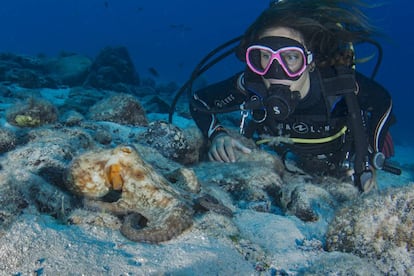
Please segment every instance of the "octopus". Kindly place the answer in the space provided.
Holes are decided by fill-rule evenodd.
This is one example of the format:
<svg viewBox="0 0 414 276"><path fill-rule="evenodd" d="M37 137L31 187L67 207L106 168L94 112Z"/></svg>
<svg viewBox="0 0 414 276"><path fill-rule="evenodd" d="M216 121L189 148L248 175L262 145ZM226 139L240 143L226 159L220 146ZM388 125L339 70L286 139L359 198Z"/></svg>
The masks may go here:
<svg viewBox="0 0 414 276"><path fill-rule="evenodd" d="M232 211L210 195L205 195L197 198L193 197L200 191L200 185L192 169L180 168L180 174L186 187L174 185L163 175L159 173L149 164L145 162L133 146L122 145L112 149L106 149L84 153L73 160L68 171L66 182L70 191L85 198L86 207L101 211L107 211L119 216L123 216L123 222L119 231L127 238L136 242L159 243L176 237L192 226L194 212L201 210L210 210L228 216L232 215ZM104 199L114 192L118 192L118 198L112 202Z"/></svg>

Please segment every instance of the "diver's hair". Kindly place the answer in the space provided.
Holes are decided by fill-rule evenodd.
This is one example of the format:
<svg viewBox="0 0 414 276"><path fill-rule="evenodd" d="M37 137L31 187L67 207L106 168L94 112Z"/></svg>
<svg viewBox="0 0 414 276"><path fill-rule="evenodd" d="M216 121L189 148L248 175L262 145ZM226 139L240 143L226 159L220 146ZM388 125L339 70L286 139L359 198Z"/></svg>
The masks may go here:
<svg viewBox="0 0 414 276"><path fill-rule="evenodd" d="M237 57L242 60L245 60L245 53L250 44L255 42L266 30L276 27L286 27L299 32L303 37L306 47L313 52L315 62L318 66L333 65L339 62L347 64L352 63L353 55L349 56L349 52L348 48L350 43L356 44L365 41L374 35L376 32L375 28L371 26L366 16L360 9L364 7L369 7L369 5L359 0L285 0L273 2L268 9L265 10L246 31L241 41L237 51Z"/></svg>

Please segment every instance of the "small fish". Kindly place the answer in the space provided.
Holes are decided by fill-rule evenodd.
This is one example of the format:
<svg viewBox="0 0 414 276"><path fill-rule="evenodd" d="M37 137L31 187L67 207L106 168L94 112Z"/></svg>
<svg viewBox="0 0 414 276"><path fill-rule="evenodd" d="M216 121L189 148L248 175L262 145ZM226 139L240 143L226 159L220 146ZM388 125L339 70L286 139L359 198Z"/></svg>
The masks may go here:
<svg viewBox="0 0 414 276"><path fill-rule="evenodd" d="M168 26L172 29L175 29L181 31L191 31L192 29L191 27L187 26L184 24L171 24Z"/></svg>
<svg viewBox="0 0 414 276"><path fill-rule="evenodd" d="M159 74L157 70L153 67L149 67L148 70L148 71L151 75L155 77L159 77Z"/></svg>
<svg viewBox="0 0 414 276"><path fill-rule="evenodd" d="M180 29L184 28L184 24L170 24L170 28L176 29Z"/></svg>
<svg viewBox="0 0 414 276"><path fill-rule="evenodd" d="M109 2L108 1L104 1L104 5L106 9L107 8L109 7Z"/></svg>

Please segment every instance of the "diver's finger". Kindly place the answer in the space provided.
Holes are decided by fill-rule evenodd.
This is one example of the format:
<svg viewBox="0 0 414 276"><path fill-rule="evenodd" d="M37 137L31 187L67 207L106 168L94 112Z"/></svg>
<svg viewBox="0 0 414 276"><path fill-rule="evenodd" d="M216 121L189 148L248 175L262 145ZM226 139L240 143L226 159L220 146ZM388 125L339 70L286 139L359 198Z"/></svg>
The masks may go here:
<svg viewBox="0 0 414 276"><path fill-rule="evenodd" d="M208 157L210 161L213 161L220 162L220 161L216 159L215 155L210 151L208 153Z"/></svg>
<svg viewBox="0 0 414 276"><path fill-rule="evenodd" d="M224 148L225 137L216 137L213 141L212 145L211 145L209 153L210 153L210 157L209 155L210 160L221 162L229 162L229 159L226 152Z"/></svg>
<svg viewBox="0 0 414 276"><path fill-rule="evenodd" d="M223 149L225 150L226 154L226 156L228 160L227 162L235 162L236 160L234 150L234 145L236 141L232 138L230 136L228 140L227 138L224 142Z"/></svg>
<svg viewBox="0 0 414 276"><path fill-rule="evenodd" d="M224 162L221 159L220 155L218 154L216 146L213 144L210 149L208 153L209 160L211 161Z"/></svg>
<svg viewBox="0 0 414 276"><path fill-rule="evenodd" d="M232 149L230 148L228 148L228 143L223 139L222 143L219 144L217 148L218 153L220 156L220 157L223 162L231 162L231 158L229 156L229 150L231 153Z"/></svg>

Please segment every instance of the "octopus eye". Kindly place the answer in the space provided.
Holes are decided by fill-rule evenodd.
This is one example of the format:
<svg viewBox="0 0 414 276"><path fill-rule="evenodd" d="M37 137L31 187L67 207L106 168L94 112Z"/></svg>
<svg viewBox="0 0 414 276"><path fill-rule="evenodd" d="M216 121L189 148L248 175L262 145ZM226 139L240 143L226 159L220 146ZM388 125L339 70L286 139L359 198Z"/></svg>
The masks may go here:
<svg viewBox="0 0 414 276"><path fill-rule="evenodd" d="M128 153L128 154L132 152L132 149L129 147L123 147L121 150L122 152L127 153Z"/></svg>

